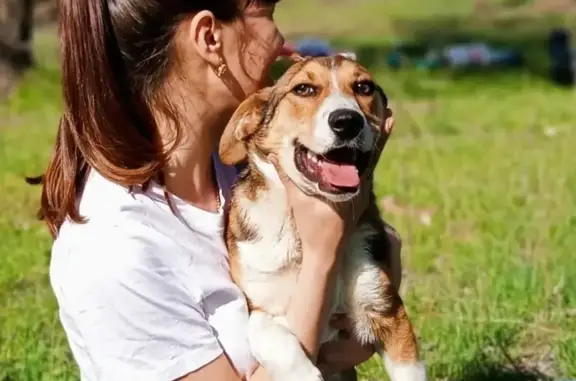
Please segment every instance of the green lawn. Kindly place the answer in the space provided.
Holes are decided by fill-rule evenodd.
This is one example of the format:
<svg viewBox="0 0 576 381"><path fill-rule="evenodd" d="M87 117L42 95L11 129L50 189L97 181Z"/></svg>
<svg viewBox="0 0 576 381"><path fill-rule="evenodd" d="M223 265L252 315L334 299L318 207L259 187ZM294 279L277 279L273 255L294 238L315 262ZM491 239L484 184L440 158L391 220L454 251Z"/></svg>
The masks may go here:
<svg viewBox="0 0 576 381"><path fill-rule="evenodd" d="M291 35L315 33L333 37L341 45L356 48L362 61L372 69L391 99L399 121L378 170L378 193L382 198L386 217L403 234L405 275L402 293L421 338L422 351L434 380L467 381L524 380L576 377L576 264L572 254L576 251L576 173L573 169L576 135L575 91L554 88L545 78L545 38L549 25L575 25L572 16L537 17L528 10L517 16L500 9L488 14L474 14L471 0L358 0L353 7L348 0L287 0L279 6L278 23ZM35 220L39 189L24 184L23 176L39 174L47 161L61 106L58 83L57 47L52 30L42 30L36 37L38 67L28 74L7 105L0 107L0 381L69 381L79 379L58 321L56 306L47 278L50 238L44 226ZM528 68L511 72L458 73L443 71L432 73L408 69L392 73L383 64L383 51L399 38L448 41L471 37L518 47L531 59ZM374 359L361 370L365 380L386 380L380 363Z"/></svg>

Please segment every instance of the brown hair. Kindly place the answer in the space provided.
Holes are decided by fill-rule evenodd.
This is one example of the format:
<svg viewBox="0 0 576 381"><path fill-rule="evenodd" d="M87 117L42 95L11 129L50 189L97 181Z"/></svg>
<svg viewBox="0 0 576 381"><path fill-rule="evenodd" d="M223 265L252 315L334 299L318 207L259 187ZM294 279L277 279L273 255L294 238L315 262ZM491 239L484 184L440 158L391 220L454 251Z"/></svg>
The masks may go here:
<svg viewBox="0 0 576 381"><path fill-rule="evenodd" d="M125 186L146 185L154 178L163 184L162 173L167 154L161 146L151 104L170 114L168 102L160 102L162 86L175 61L173 41L179 22L188 15L203 10L209 10L222 22L232 21L242 14L241 0L89 0L80 5L77 0L60 0L60 37L64 110L57 133L55 145L45 175L27 180L32 184L43 183L40 217L45 219L53 237L57 236L60 227L67 217L78 223L85 221L79 213L77 201L91 167L110 180ZM273 0L259 0L263 3L277 3ZM251 0L246 3L258 2Z"/></svg>

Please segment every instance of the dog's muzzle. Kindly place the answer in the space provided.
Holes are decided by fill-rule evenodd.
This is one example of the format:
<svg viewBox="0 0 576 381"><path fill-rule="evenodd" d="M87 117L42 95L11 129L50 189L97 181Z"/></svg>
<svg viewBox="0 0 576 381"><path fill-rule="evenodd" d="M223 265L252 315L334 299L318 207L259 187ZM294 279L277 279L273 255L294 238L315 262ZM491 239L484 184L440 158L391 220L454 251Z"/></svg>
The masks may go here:
<svg viewBox="0 0 576 381"><path fill-rule="evenodd" d="M343 109L338 109L331 112L328 118L328 124L331 129L338 138L343 141L349 141L354 139L361 133L365 123L364 117L357 111L351 109L341 108Z"/></svg>

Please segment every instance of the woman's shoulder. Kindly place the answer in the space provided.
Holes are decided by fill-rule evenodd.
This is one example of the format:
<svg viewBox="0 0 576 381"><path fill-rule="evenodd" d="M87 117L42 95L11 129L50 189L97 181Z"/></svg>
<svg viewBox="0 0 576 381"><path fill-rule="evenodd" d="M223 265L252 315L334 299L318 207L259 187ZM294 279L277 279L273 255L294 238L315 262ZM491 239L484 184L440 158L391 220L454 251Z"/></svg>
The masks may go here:
<svg viewBox="0 0 576 381"><path fill-rule="evenodd" d="M99 252L98 258L107 258L103 253L117 252L121 250L127 252L123 257L130 258L130 253L138 254L152 250L165 250L176 244L168 228L164 227L176 224L176 219L170 211L168 205L153 193L147 194L138 190L130 190L106 179L93 170L89 177L79 202L79 213L84 222L75 222L68 219L62 225L53 247L53 255L64 251Z"/></svg>
<svg viewBox="0 0 576 381"><path fill-rule="evenodd" d="M83 223L78 223L66 221L61 228L58 236L52 245L51 270L62 268L66 273L71 271L86 277L105 276L126 276L126 273L140 269L145 265L147 270L154 270L153 263L163 258L166 263L171 257L158 255L162 252L174 252L177 246L167 237L132 215L132 213L119 213L108 220L97 218L88 220Z"/></svg>
<svg viewBox="0 0 576 381"><path fill-rule="evenodd" d="M176 216L150 206L145 203L134 203L129 207L121 208L101 214L89 215L85 223L76 223L69 220L64 223L52 247L50 266L50 280L56 293L75 293L97 288L110 290L127 288L147 290L151 287L160 292L165 289L167 294L182 293L183 298L193 297L197 301L201 300L205 292L204 279L206 274L219 268L212 258L217 258L220 253L193 246L201 239L192 231L183 232L173 220Z"/></svg>
<svg viewBox="0 0 576 381"><path fill-rule="evenodd" d="M130 217L121 216L108 223L101 221L90 221L84 224L66 223L52 247L49 275L52 288L63 311L82 311L84 306L105 305L111 301L138 300L135 296L140 295L144 298L161 299L167 297L187 303L200 303L205 293L197 278L202 274L201 270L191 266L185 267L187 254L169 238L143 223Z"/></svg>
<svg viewBox="0 0 576 381"><path fill-rule="evenodd" d="M157 200L141 192L135 192L109 181L96 172L91 172L79 202L79 213L84 222L75 222L69 219L64 222L52 247L50 267L50 274L53 284L61 284L90 285L88 284L123 282L138 273L153 277L156 271L181 265L177 261L181 248L174 236L170 231L174 216ZM167 253L171 255L161 255Z"/></svg>
<svg viewBox="0 0 576 381"><path fill-rule="evenodd" d="M206 277L215 278L226 272L226 249L217 229L194 230L182 222L165 203L148 193L130 192L98 176L90 177L81 200L80 215L86 218L85 222L78 223L68 220L63 224L52 248L50 268L50 274L53 284L74 287L79 284L88 287L102 283L116 284L137 278L144 283L158 278L162 282L171 281L195 290L205 290Z"/></svg>
<svg viewBox="0 0 576 381"><path fill-rule="evenodd" d="M93 194L89 194L81 201L80 215L85 221L77 222L67 219L62 225L53 246L52 252L53 256L60 255L65 252L75 252L87 259L92 255L101 260L113 260L117 262L123 258L139 257L148 252L158 250L165 250L174 245L174 241L168 238L153 222L152 220L166 218L162 212L128 194L123 195L119 191L100 194L99 205ZM115 253L123 252L121 257L115 257Z"/></svg>

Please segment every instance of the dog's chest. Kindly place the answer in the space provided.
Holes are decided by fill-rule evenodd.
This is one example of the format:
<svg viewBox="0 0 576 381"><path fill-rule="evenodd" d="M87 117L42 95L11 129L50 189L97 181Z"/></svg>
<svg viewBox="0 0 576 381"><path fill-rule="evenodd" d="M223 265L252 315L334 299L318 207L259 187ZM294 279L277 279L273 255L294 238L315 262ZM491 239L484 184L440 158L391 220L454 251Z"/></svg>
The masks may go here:
<svg viewBox="0 0 576 381"><path fill-rule="evenodd" d="M285 196L278 194L263 194L256 200L251 200L246 197L239 197L237 205L239 209L238 215L244 216L244 223L254 232L249 239L236 241L236 249L235 260L238 267L239 276L234 277L252 304L264 309L272 314L283 315L287 307L296 283L302 256L299 243L286 201Z"/></svg>
<svg viewBox="0 0 576 381"><path fill-rule="evenodd" d="M285 196L279 192L275 195L264 194L255 201L244 198L240 200L238 204L247 224L254 233L251 239L236 242L242 263L265 273L275 273L289 265L301 262L300 246Z"/></svg>
<svg viewBox="0 0 576 381"><path fill-rule="evenodd" d="M255 202L243 202L243 214L256 233L254 239L237 242L237 259L241 275L238 279L241 286L251 303L275 315L284 315L296 286L302 258L299 240L284 201L277 196L270 197L270 203L264 197ZM331 308L331 313L345 312L350 309L350 302L357 298L362 299L364 295L372 292L364 287L352 291L358 283L378 283L375 273L370 270L374 268L368 238L375 231L368 225L358 227L350 239L348 247L341 259L342 262L337 276ZM354 295L358 290L360 294Z"/></svg>

